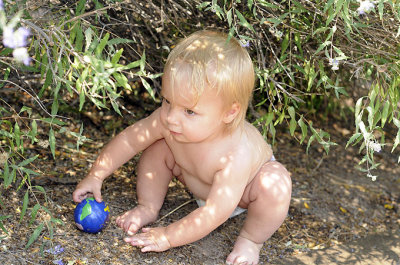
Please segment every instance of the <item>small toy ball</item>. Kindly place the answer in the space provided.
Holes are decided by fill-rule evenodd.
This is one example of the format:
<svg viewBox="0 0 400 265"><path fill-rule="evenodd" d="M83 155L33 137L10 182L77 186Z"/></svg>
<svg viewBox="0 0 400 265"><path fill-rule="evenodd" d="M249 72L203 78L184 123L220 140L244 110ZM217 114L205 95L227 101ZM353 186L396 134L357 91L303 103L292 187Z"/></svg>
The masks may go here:
<svg viewBox="0 0 400 265"><path fill-rule="evenodd" d="M102 230L109 218L110 211L108 205L104 201L100 203L93 198L87 198L77 205L74 212L74 218L76 226L81 230L88 233L96 233Z"/></svg>

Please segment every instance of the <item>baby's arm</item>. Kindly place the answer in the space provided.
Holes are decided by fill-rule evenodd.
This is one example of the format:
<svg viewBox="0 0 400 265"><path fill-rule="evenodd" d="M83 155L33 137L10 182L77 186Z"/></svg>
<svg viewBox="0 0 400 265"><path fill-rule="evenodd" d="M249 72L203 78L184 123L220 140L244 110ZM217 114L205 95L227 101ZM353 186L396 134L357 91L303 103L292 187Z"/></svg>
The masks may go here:
<svg viewBox="0 0 400 265"><path fill-rule="evenodd" d="M76 202L80 202L91 194L94 196L97 201L101 202L101 186L104 179L139 152L145 149L157 140L162 138L162 125L160 121L160 109L156 109L150 116L135 123L124 130L109 142L101 152L95 162L92 166L88 174L78 185L73 194L73 200Z"/></svg>
<svg viewBox="0 0 400 265"><path fill-rule="evenodd" d="M213 183L206 202L205 206L199 208L194 211L185 217L177 221L166 227L149 228L143 229L142 233L136 235L125 239L125 241L133 245L143 247L142 252L151 251L163 251L169 248L184 245L198 240L207 235L228 219L238 204L242 196L247 183L248 177L250 173L250 169L245 165L248 165L246 158L241 158L240 165L237 159L225 168L217 172L214 177Z"/></svg>

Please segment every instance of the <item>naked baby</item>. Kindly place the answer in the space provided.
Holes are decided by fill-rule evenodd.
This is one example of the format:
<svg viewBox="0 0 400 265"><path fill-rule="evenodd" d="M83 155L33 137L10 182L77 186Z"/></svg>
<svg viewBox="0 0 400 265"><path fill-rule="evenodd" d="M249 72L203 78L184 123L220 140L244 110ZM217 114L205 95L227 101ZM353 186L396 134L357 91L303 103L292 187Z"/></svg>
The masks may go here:
<svg viewBox="0 0 400 265"><path fill-rule="evenodd" d="M166 63L162 80L162 105L146 118L138 121L124 130L109 142L101 152L87 175L78 185L73 194L73 201L78 202L89 196L94 196L97 201L101 201L101 186L105 178L138 153L142 151L137 171L137 206L117 218L116 223L129 234L124 240L134 246L141 247L141 252L162 251L196 241L206 236L228 219L237 207L247 209L247 216L232 251L225 260L229 264L257 264L263 243L281 226L287 214L291 196L291 184L290 175L283 165L273 159L272 150L257 129L245 120L246 112L253 90L255 77L251 57L235 38L228 39L226 34L210 31L199 31L182 40L171 52ZM195 197L204 201L203 205L183 218L165 227L144 227L156 220L166 195L169 182L175 177L181 181Z"/></svg>

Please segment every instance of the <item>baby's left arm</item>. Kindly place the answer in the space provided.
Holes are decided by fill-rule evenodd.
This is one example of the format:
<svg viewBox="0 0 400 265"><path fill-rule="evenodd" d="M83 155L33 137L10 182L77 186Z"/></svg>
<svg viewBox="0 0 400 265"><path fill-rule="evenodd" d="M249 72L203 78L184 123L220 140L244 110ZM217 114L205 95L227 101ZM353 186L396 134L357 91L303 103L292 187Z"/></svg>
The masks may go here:
<svg viewBox="0 0 400 265"><path fill-rule="evenodd" d="M177 221L166 227L147 228L141 233L124 240L132 245L143 247L142 252L153 251L163 251L169 248L184 245L198 240L207 235L228 219L240 201L247 183L250 172L249 164L246 158L235 159L231 157L231 161L226 163L226 167L216 172L208 197L204 206L197 209L185 217Z"/></svg>

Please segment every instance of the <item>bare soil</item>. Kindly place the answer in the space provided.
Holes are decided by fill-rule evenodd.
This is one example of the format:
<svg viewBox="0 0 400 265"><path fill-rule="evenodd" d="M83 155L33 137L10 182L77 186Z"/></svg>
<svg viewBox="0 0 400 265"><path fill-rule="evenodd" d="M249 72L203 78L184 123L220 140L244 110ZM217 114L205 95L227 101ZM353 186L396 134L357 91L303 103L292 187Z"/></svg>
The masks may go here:
<svg viewBox="0 0 400 265"><path fill-rule="evenodd" d="M109 204L112 213L111 222L100 234L87 234L76 229L73 219L74 204L71 195L78 181L82 179L101 148L115 134L134 120L146 115L147 111L137 111L137 117L129 120L96 112L92 116L82 115L80 121L84 123L86 136L94 140L76 150L74 139L59 136L57 144L56 160L52 159L49 150L44 148L34 151L49 159L40 162L35 167L44 174L31 180L33 184L45 187L47 202L43 204L53 213L54 217L62 220L64 225L55 227L53 239L49 237L49 233L46 229L29 248L25 249L28 240L35 228L42 222L48 220L48 215L42 213L29 227L30 215L35 198L30 198L32 202L29 206L26 217L20 222L21 200L25 192L23 187L17 193L14 188L2 191L3 206L0 210L0 215L13 215L3 223L10 234L1 231L0 264L7 264L223 264L233 245L245 218L246 214L230 219L206 237L196 242L160 253L143 253L123 241L124 232L115 225L115 218L136 205L135 190L135 167L138 156L133 159L105 181L102 192L104 200ZM307 156L304 145L299 145L284 129L277 133L277 142L274 148L276 158L286 166L292 174L293 187L292 202L286 220L276 233L262 247L260 264L290 264L289 261L316 251L323 257L332 248L343 247L350 242L363 239L372 234L382 234L399 235L399 204L400 168L397 163L398 154L390 153L391 146L387 146L375 157L381 164L374 173L380 177L374 182L355 168L361 157L356 147L343 148L351 130L340 122L330 118L330 122L323 122L319 125L331 133L332 140L339 144L326 155L320 146L312 145ZM160 215L154 226L164 226L181 218L194 210L197 206L191 194L179 183L174 181L170 185L170 189ZM97 126L92 120L97 117L103 121ZM36 199L41 200L46 199L36 191ZM71 122L71 130L78 130ZM391 260L399 262L398 255ZM367 255L369 250L365 248Z"/></svg>

